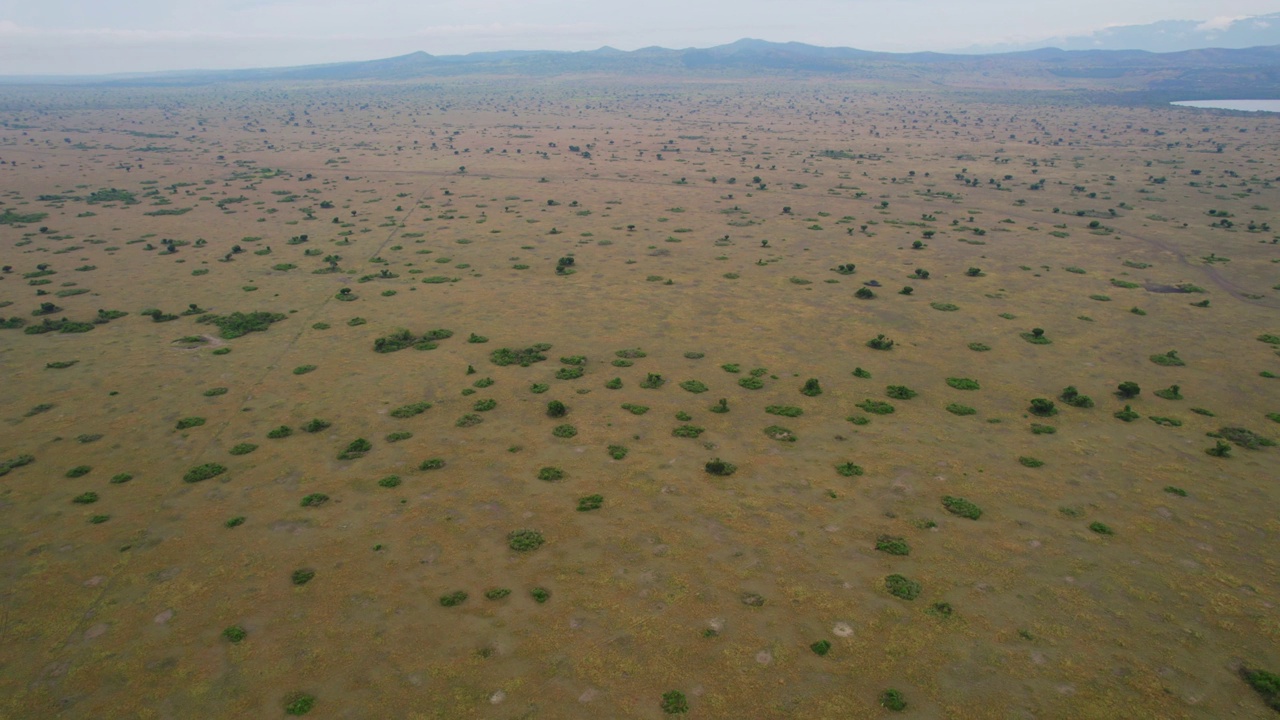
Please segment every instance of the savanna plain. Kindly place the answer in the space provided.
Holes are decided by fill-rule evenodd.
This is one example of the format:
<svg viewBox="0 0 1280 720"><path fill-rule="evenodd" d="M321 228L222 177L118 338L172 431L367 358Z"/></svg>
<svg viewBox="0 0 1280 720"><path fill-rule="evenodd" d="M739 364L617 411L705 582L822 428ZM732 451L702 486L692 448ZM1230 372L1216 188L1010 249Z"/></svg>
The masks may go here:
<svg viewBox="0 0 1280 720"><path fill-rule="evenodd" d="M927 92L815 82L532 80L365 84L8 88L0 96L0 475L0 718L573 718L864 718L1267 718L1276 714L1242 676L1280 669L1276 431L1280 430L1280 118L1173 107L1086 104L1020 94Z"/></svg>

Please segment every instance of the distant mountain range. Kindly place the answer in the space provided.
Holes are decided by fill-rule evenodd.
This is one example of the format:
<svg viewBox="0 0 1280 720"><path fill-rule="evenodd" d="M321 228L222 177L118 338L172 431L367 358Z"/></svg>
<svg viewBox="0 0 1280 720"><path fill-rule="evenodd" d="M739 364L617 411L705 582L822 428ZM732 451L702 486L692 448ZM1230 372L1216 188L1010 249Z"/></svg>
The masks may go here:
<svg viewBox="0 0 1280 720"><path fill-rule="evenodd" d="M959 51L963 53L994 53L1015 52L1050 47L1066 50L1143 50L1151 52L1175 52L1205 48L1247 48L1280 44L1280 12L1261 16L1227 17L1205 21L1183 20L1168 20L1142 25L1116 26L1102 29L1085 36L1059 36L1030 43L975 46Z"/></svg>
<svg viewBox="0 0 1280 720"><path fill-rule="evenodd" d="M173 72L85 77L0 78L6 83L160 86L278 81L293 82L377 81L396 82L468 76L519 77L594 76L613 77L822 78L885 87L962 88L976 90L1074 90L1155 94L1180 99L1240 97L1280 98L1280 44L1242 49L1205 49L1163 53L1129 50L1075 50L1046 49L996 54L888 53L747 39L711 48L670 49L651 47L628 52L607 47L583 52L537 51L483 52L457 56L435 56L422 52L378 60L280 68Z"/></svg>

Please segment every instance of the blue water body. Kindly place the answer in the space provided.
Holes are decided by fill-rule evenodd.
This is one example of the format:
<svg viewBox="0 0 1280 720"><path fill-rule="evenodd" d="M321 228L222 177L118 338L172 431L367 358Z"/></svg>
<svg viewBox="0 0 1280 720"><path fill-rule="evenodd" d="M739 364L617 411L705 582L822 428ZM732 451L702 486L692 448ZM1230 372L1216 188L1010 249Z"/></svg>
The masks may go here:
<svg viewBox="0 0 1280 720"><path fill-rule="evenodd" d="M1207 109L1219 109L1258 112L1280 112L1280 100L1252 100L1238 99L1236 100L1209 100L1181 101L1170 103L1174 105Z"/></svg>

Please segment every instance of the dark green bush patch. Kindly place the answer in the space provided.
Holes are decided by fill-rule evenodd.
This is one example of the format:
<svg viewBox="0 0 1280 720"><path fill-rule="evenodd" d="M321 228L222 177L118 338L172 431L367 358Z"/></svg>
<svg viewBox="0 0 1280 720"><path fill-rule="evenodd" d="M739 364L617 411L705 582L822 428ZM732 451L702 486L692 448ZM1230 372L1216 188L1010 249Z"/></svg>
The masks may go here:
<svg viewBox="0 0 1280 720"><path fill-rule="evenodd" d="M192 416L194 417L186 417L178 420L176 424L176 430L182 430L204 425L207 422L205 418Z"/></svg>
<svg viewBox="0 0 1280 720"><path fill-rule="evenodd" d="M770 414L787 417L800 417L803 413L803 409L793 406L773 405L765 407L765 411Z"/></svg>
<svg viewBox="0 0 1280 720"><path fill-rule="evenodd" d="M768 437L775 440L785 442L793 442L797 439L792 431L784 427L776 425L770 425L764 429L764 434Z"/></svg>
<svg viewBox="0 0 1280 720"><path fill-rule="evenodd" d="M318 507L328 502L330 498L327 494L321 493L311 493L304 496L300 502L300 506L305 507Z"/></svg>
<svg viewBox="0 0 1280 720"><path fill-rule="evenodd" d="M977 410L969 406L953 403L946 406L946 410L951 413L958 416L965 416L977 414Z"/></svg>
<svg viewBox="0 0 1280 720"><path fill-rule="evenodd" d="M317 369L317 365L305 364L294 368L292 372L295 375L303 375L312 372Z"/></svg>
<svg viewBox="0 0 1280 720"><path fill-rule="evenodd" d="M247 519L243 516L237 516L231 518L224 522L224 527L229 528L233 528L243 524Z"/></svg>
<svg viewBox="0 0 1280 720"><path fill-rule="evenodd" d="M520 552L525 552L534 550L541 546L545 541L544 536L539 531L526 529L521 529L509 533L507 537L509 547L514 550Z"/></svg>
<svg viewBox="0 0 1280 720"><path fill-rule="evenodd" d="M582 512L595 510L601 508L604 500L603 496L598 494L594 494L578 498L577 511Z"/></svg>
<svg viewBox="0 0 1280 720"><path fill-rule="evenodd" d="M885 578L884 582L886 590L892 595L901 599L910 601L918 597L922 591L922 587L920 583L899 574L891 574Z"/></svg>
<svg viewBox="0 0 1280 720"><path fill-rule="evenodd" d="M284 320L287 316L282 313L274 313L262 311L248 313L236 312L223 316L209 314L204 315L196 319L198 323L212 324L219 328L221 338L226 339L234 339L251 332L260 332L265 331L274 323Z"/></svg>
<svg viewBox="0 0 1280 720"><path fill-rule="evenodd" d="M1155 354L1148 357L1155 364L1163 366L1184 366L1185 362L1179 357L1176 350L1171 350L1161 354Z"/></svg>
<svg viewBox="0 0 1280 720"><path fill-rule="evenodd" d="M709 388L701 382L696 380L687 380L679 384L681 388L685 389L687 391L696 394L706 392Z"/></svg>
<svg viewBox="0 0 1280 720"><path fill-rule="evenodd" d="M571 438L577 435L577 430L573 425L567 424L561 424L552 429L552 433L555 437L562 438Z"/></svg>
<svg viewBox="0 0 1280 720"><path fill-rule="evenodd" d="M978 342L970 342L967 347L971 350L979 352L983 352L991 350L990 346L984 343Z"/></svg>
<svg viewBox="0 0 1280 720"><path fill-rule="evenodd" d="M945 509L952 514L972 520L976 520L980 518L983 512L977 505L961 497L951 496L943 496L942 503Z"/></svg>
<svg viewBox="0 0 1280 720"><path fill-rule="evenodd" d="M1187 497L1188 494L1186 490L1175 486L1166 486L1163 490L1164 492L1175 495L1181 497Z"/></svg>
<svg viewBox="0 0 1280 720"><path fill-rule="evenodd" d="M499 600L508 597L512 591L507 588L492 588L484 592L486 599L492 600Z"/></svg>
<svg viewBox="0 0 1280 720"><path fill-rule="evenodd" d="M238 643L242 641L247 637L247 633L243 627L236 625L225 628L222 632L222 636L231 643Z"/></svg>
<svg viewBox="0 0 1280 720"><path fill-rule="evenodd" d="M412 438L413 436L412 432L403 431L400 431L387 434L385 437L385 442L392 443Z"/></svg>
<svg viewBox="0 0 1280 720"><path fill-rule="evenodd" d="M1252 450L1276 445L1275 441L1257 434L1247 429L1239 427L1224 427L1217 430L1217 435L1241 447Z"/></svg>
<svg viewBox="0 0 1280 720"><path fill-rule="evenodd" d="M1043 461L1027 456L1020 456L1018 459L1023 466L1030 468L1037 468L1044 465Z"/></svg>
<svg viewBox="0 0 1280 720"><path fill-rule="evenodd" d="M440 469L444 467L446 463L442 458L430 458L423 461L419 464L419 469L424 471Z"/></svg>
<svg viewBox="0 0 1280 720"><path fill-rule="evenodd" d="M1056 427L1042 424L1032 423L1030 426L1032 433L1037 435L1048 434L1056 434Z"/></svg>
<svg viewBox="0 0 1280 720"><path fill-rule="evenodd" d="M78 360L72 360L68 361L54 361L46 363L46 369L63 369L71 367L78 363Z"/></svg>
<svg viewBox="0 0 1280 720"><path fill-rule="evenodd" d="M372 449L372 444L367 440L363 438L359 438L354 440L338 455L338 459L344 460L355 459L362 457Z"/></svg>
<svg viewBox="0 0 1280 720"><path fill-rule="evenodd" d="M1178 419L1170 417L1154 416L1147 416L1152 421L1162 426L1175 427L1181 427L1183 423Z"/></svg>
<svg viewBox="0 0 1280 720"><path fill-rule="evenodd" d="M133 475L129 473L118 473L108 480L112 484L121 484L126 483L133 479Z"/></svg>
<svg viewBox="0 0 1280 720"><path fill-rule="evenodd" d="M721 477L726 477L730 476L736 472L737 468L735 464L722 460L717 457L705 463L704 468L707 473L713 475Z"/></svg>
<svg viewBox="0 0 1280 720"><path fill-rule="evenodd" d="M490 399L483 399L477 401L473 406L473 410L480 412L486 412L495 408L497 404L496 400Z"/></svg>
<svg viewBox="0 0 1280 720"><path fill-rule="evenodd" d="M377 482L378 486L385 488L393 488L398 487L401 483L399 476L391 475L380 479Z"/></svg>
<svg viewBox="0 0 1280 720"><path fill-rule="evenodd" d="M1088 528L1095 533L1103 535L1113 535L1114 531L1108 526L1102 522L1094 521L1089 524Z"/></svg>
<svg viewBox="0 0 1280 720"><path fill-rule="evenodd" d="M895 410L894 406L889 403L870 399L867 399L855 406L869 413L877 415L883 415L892 414Z"/></svg>
<svg viewBox="0 0 1280 720"><path fill-rule="evenodd" d="M689 438L696 438L702 434L705 430L704 428L689 424L684 424L673 429L672 435L676 437Z"/></svg>
<svg viewBox="0 0 1280 720"><path fill-rule="evenodd" d="M268 432L267 437L271 439L278 439L288 437L292 434L293 430L289 426L282 425Z"/></svg>
<svg viewBox="0 0 1280 720"><path fill-rule="evenodd" d="M908 706L902 693L895 689L888 689L881 693L879 699L880 705L893 712L901 712Z"/></svg>
<svg viewBox="0 0 1280 720"><path fill-rule="evenodd" d="M227 393L229 389L225 387L216 387L204 391L203 395L207 397L213 397L223 395Z"/></svg>
<svg viewBox="0 0 1280 720"><path fill-rule="evenodd" d="M258 445L251 443L239 443L229 449L229 453L236 456L245 455L251 453L259 447Z"/></svg>
<svg viewBox="0 0 1280 720"><path fill-rule="evenodd" d="M314 418L301 426L301 429L309 433L315 433L331 427L331 423L322 419Z"/></svg>
<svg viewBox="0 0 1280 720"><path fill-rule="evenodd" d="M522 349L499 348L491 353L490 359L493 364L501 366L516 365L527 367L534 363L547 360L543 351L551 346L536 345L528 348Z"/></svg>
<svg viewBox="0 0 1280 720"><path fill-rule="evenodd" d="M886 535L880 535L877 539L875 545L876 550L892 555L899 556L907 556L910 552L909 544L902 537Z"/></svg>
<svg viewBox="0 0 1280 720"><path fill-rule="evenodd" d="M227 468L219 463L206 463L194 467L187 471L183 477L184 481L190 483L200 482L220 475L226 472Z"/></svg>
<svg viewBox="0 0 1280 720"><path fill-rule="evenodd" d="M665 714L680 714L687 713L689 709L689 704L685 695L681 692L677 690L666 691L662 696L661 708Z"/></svg>
<svg viewBox="0 0 1280 720"><path fill-rule="evenodd" d="M624 446L618 445L608 445L607 450L608 454L615 460L621 460L625 458L628 453L628 449Z"/></svg>
<svg viewBox="0 0 1280 720"><path fill-rule="evenodd" d="M659 389L666 381L660 374L652 373L648 373L645 380L644 380L639 383L640 387L647 389Z"/></svg>
<svg viewBox="0 0 1280 720"><path fill-rule="evenodd" d="M980 389L980 385L978 381L967 378L947 378L946 383L951 387L960 390L976 390Z"/></svg>
<svg viewBox="0 0 1280 720"><path fill-rule="evenodd" d="M1122 410L1118 411L1113 414L1114 417L1125 422L1130 422L1141 417L1141 415L1133 411L1132 410L1130 405L1125 405Z"/></svg>
<svg viewBox="0 0 1280 720"><path fill-rule="evenodd" d="M536 477L540 480L550 482L562 480L566 475L565 471L557 467L547 466L539 469Z"/></svg>
<svg viewBox="0 0 1280 720"><path fill-rule="evenodd" d="M863 416L856 416L850 416L846 418L847 421L855 425L860 426L866 425L870 423L870 418Z"/></svg>
<svg viewBox="0 0 1280 720"><path fill-rule="evenodd" d="M934 309L940 311L949 312L959 310L958 306L951 303L933 302L929 305Z"/></svg>
<svg viewBox="0 0 1280 720"><path fill-rule="evenodd" d="M763 388L765 383L758 378L749 376L738 379L738 384L745 389L756 390Z"/></svg>
<svg viewBox="0 0 1280 720"><path fill-rule="evenodd" d="M535 394L541 394L546 392L550 388L550 384L540 383L535 383L530 386L530 391Z"/></svg>
<svg viewBox="0 0 1280 720"><path fill-rule="evenodd" d="M621 407L635 415L644 415L649 409L650 407L631 403L624 403Z"/></svg>
<svg viewBox="0 0 1280 720"><path fill-rule="evenodd" d="M439 597L439 601L440 605L446 607L451 607L462 604L469 596L465 591L459 590Z"/></svg>
<svg viewBox="0 0 1280 720"><path fill-rule="evenodd" d="M1280 675L1259 669L1253 669L1242 666L1239 671L1241 678L1256 692L1260 695L1263 700L1271 709L1280 711Z"/></svg>
<svg viewBox="0 0 1280 720"><path fill-rule="evenodd" d="M558 368L555 374L556 379L563 380L571 380L581 378L584 374L584 370L582 367L570 366Z"/></svg>
<svg viewBox="0 0 1280 720"><path fill-rule="evenodd" d="M72 502L78 504L92 504L97 502L100 496L95 492L89 491L76 496L72 500Z"/></svg>
<svg viewBox="0 0 1280 720"><path fill-rule="evenodd" d="M864 469L860 466L850 462L846 462L835 466L835 468L838 474L845 477L862 476L864 473Z"/></svg>
<svg viewBox="0 0 1280 720"><path fill-rule="evenodd" d="M919 394L905 386L897 385L891 385L886 387L886 395L892 399L907 400L915 397Z"/></svg>
<svg viewBox="0 0 1280 720"><path fill-rule="evenodd" d="M830 642L826 640L822 640L813 643L809 646L812 652L820 656L824 656L828 654L832 646Z"/></svg>
<svg viewBox="0 0 1280 720"><path fill-rule="evenodd" d="M720 366L724 371L731 373L740 373L740 366L737 364L731 364L724 364Z"/></svg>

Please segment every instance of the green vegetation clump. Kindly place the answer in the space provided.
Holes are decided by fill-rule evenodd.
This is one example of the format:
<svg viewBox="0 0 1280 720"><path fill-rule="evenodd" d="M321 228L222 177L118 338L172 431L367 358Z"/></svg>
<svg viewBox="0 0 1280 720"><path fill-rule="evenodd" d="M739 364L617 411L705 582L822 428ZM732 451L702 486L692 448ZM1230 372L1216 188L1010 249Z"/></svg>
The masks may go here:
<svg viewBox="0 0 1280 720"><path fill-rule="evenodd" d="M564 417L567 414L568 410L567 406L562 402L557 400L553 400L547 403L546 415L549 417L556 418Z"/></svg>
<svg viewBox="0 0 1280 720"><path fill-rule="evenodd" d="M292 372L295 375L303 375L311 372L317 369L317 366L312 364L306 364L294 368Z"/></svg>
<svg viewBox="0 0 1280 720"><path fill-rule="evenodd" d="M886 535L881 535L876 539L875 549L888 554L898 556L907 556L910 552L909 544L902 537Z"/></svg>
<svg viewBox="0 0 1280 720"><path fill-rule="evenodd" d="M1035 458L1024 456L1020 456L1018 459L1023 466L1030 468L1037 468L1043 466L1044 462Z"/></svg>
<svg viewBox="0 0 1280 720"><path fill-rule="evenodd" d="M1045 398L1034 398L1029 401L1029 412L1034 415L1041 417L1049 417L1057 414L1058 410L1053 402Z"/></svg>
<svg viewBox="0 0 1280 720"><path fill-rule="evenodd" d="M237 527L243 524L247 519L243 516L236 516L231 518L224 522L224 527L228 528L232 528Z"/></svg>
<svg viewBox="0 0 1280 720"><path fill-rule="evenodd" d="M1179 357L1176 350L1171 350L1161 354L1155 354L1148 357L1155 364L1163 366L1184 366L1185 362Z"/></svg>
<svg viewBox="0 0 1280 720"><path fill-rule="evenodd" d="M227 468L221 464L215 463L207 463L193 467L184 474L183 479L185 482L192 483L203 481L220 475L226 472Z"/></svg>
<svg viewBox="0 0 1280 720"><path fill-rule="evenodd" d="M648 373L645 380L640 382L640 387L647 389L656 389L661 387L666 381L660 374L654 373Z"/></svg>
<svg viewBox="0 0 1280 720"><path fill-rule="evenodd" d="M552 429L552 433L555 437L562 438L570 438L576 436L578 431L573 425L567 424L561 424Z"/></svg>
<svg viewBox="0 0 1280 720"><path fill-rule="evenodd" d="M286 700L285 711L286 715L300 716L309 713L313 708L315 704L315 697L308 694L302 693L297 693L292 695Z"/></svg>
<svg viewBox="0 0 1280 720"><path fill-rule="evenodd" d="M772 439L784 442L795 442L796 437L792 431L784 427L776 425L772 425L764 428L764 434Z"/></svg>
<svg viewBox="0 0 1280 720"><path fill-rule="evenodd" d="M251 453L259 447L258 445L251 443L240 443L229 449L229 454L236 456L245 455Z"/></svg>
<svg viewBox="0 0 1280 720"><path fill-rule="evenodd" d="M608 454L615 460L621 460L625 458L629 450L625 446L617 445L608 445L607 450Z"/></svg>
<svg viewBox="0 0 1280 720"><path fill-rule="evenodd" d="M6 461L0 462L0 476L6 475L13 469L27 465L35 461L34 455L24 454L13 458Z"/></svg>
<svg viewBox="0 0 1280 720"><path fill-rule="evenodd" d="M865 370L860 367L855 367L854 371L852 371L852 375L858 378L863 379L870 379L872 376L870 372Z"/></svg>
<svg viewBox="0 0 1280 720"><path fill-rule="evenodd" d="M873 349L880 350L891 350L894 344L894 341L886 338L884 334L880 334L865 343L867 346Z"/></svg>
<svg viewBox="0 0 1280 720"><path fill-rule="evenodd" d="M301 499L300 504L301 507L318 507L328 502L330 498L327 494L321 493L311 493L306 495Z"/></svg>
<svg viewBox="0 0 1280 720"><path fill-rule="evenodd" d="M604 384L607 389L620 389L624 386L620 378L615 377Z"/></svg>
<svg viewBox="0 0 1280 720"><path fill-rule="evenodd" d="M879 701L882 706L893 712L901 712L908 706L902 693L895 689L886 689L880 696Z"/></svg>
<svg viewBox="0 0 1280 720"><path fill-rule="evenodd" d="M289 437L293 431L289 426L282 425L266 433L269 439L279 439Z"/></svg>
<svg viewBox="0 0 1280 720"><path fill-rule="evenodd" d="M238 643L244 640L247 636L247 632L240 626L234 625L226 628L222 631L222 636L231 643Z"/></svg>
<svg viewBox="0 0 1280 720"><path fill-rule="evenodd" d="M662 696L661 707L664 713L669 714L680 714L687 713L689 709L689 704L685 695L681 692L677 690L666 691Z"/></svg>
<svg viewBox="0 0 1280 720"><path fill-rule="evenodd" d="M745 389L756 390L763 388L765 384L757 377L749 376L738 379L738 384Z"/></svg>
<svg viewBox="0 0 1280 720"><path fill-rule="evenodd" d="M1224 427L1217 430L1217 435L1241 447L1252 450L1276 445L1275 441L1257 434L1247 429L1240 427Z"/></svg>
<svg viewBox="0 0 1280 720"><path fill-rule="evenodd" d="M331 427L331 423L322 419L314 418L301 426L301 429L309 433L315 433Z"/></svg>
<svg viewBox="0 0 1280 720"><path fill-rule="evenodd" d="M430 458L423 461L419 464L419 469L425 471L440 469L444 467L446 463L442 458Z"/></svg>
<svg viewBox="0 0 1280 720"><path fill-rule="evenodd" d="M1089 396L1081 394L1074 386L1066 386L1059 395L1059 399L1065 403L1074 407L1081 408L1090 408L1094 406L1094 402Z"/></svg>
<svg viewBox="0 0 1280 720"><path fill-rule="evenodd" d="M344 460L355 459L362 457L372 449L372 444L367 440L363 438L359 438L354 440L338 455L338 459Z"/></svg>
<svg viewBox="0 0 1280 720"><path fill-rule="evenodd" d="M778 405L770 405L765 408L765 411L770 414L787 417L798 417L803 414L803 410L799 407Z"/></svg>
<svg viewBox="0 0 1280 720"><path fill-rule="evenodd" d="M737 468L735 464L724 461L717 457L705 463L704 469L709 474L722 477L727 477L736 472Z"/></svg>
<svg viewBox="0 0 1280 720"><path fill-rule="evenodd" d="M391 475L380 479L376 482L380 487L387 488L391 488L398 487L401 483L399 476Z"/></svg>
<svg viewBox="0 0 1280 720"><path fill-rule="evenodd" d="M387 434L385 437L386 442L392 443L412 438L413 436L412 432L402 431L398 431Z"/></svg>
<svg viewBox="0 0 1280 720"><path fill-rule="evenodd" d="M696 438L702 434L705 430L704 428L689 424L684 424L673 429L672 435L676 437L689 438Z"/></svg>
<svg viewBox="0 0 1280 720"><path fill-rule="evenodd" d="M886 588L891 595L908 601L913 600L919 596L922 591L922 587L920 583L899 574L891 574L885 578L884 582Z"/></svg>
<svg viewBox="0 0 1280 720"><path fill-rule="evenodd" d="M546 355L538 348L543 346L539 345L528 348L515 350L507 348L501 348L494 351L489 355L492 363L499 366L518 365L527 367L534 363L546 360Z"/></svg>
<svg viewBox="0 0 1280 720"><path fill-rule="evenodd" d="M846 462L835 466L837 473L842 476L847 477L862 476L864 473L864 469L860 466L850 462Z"/></svg>
<svg viewBox="0 0 1280 720"><path fill-rule="evenodd" d="M96 492L88 491L90 492L85 492L73 498L72 502L78 504L92 504L98 501L99 497Z"/></svg>
<svg viewBox="0 0 1280 720"><path fill-rule="evenodd" d="M891 385L886 387L886 395L892 399L907 400L915 397L919 394L905 386L897 385Z"/></svg>
<svg viewBox="0 0 1280 720"><path fill-rule="evenodd" d="M826 640L822 640L812 643L810 646L811 651L820 656L824 656L828 654L832 646L830 642Z"/></svg>
<svg viewBox="0 0 1280 720"><path fill-rule="evenodd" d="M599 493L578 498L577 511L582 512L596 510L602 507L604 498Z"/></svg>
<svg viewBox="0 0 1280 720"><path fill-rule="evenodd" d="M1089 524L1089 529L1097 534L1106 535L1113 535L1114 531L1108 526L1102 522L1094 521Z"/></svg>
<svg viewBox="0 0 1280 720"><path fill-rule="evenodd" d="M946 383L953 388L961 390L976 390L980 389L980 385L978 381L967 378L947 378Z"/></svg>
<svg viewBox="0 0 1280 720"><path fill-rule="evenodd" d="M507 537L509 547L513 550L520 552L526 552L534 550L544 544L545 540L541 532L535 530L521 529L509 533Z"/></svg>
<svg viewBox="0 0 1280 720"><path fill-rule="evenodd" d="M566 475L565 471L557 467L547 466L539 469L536 477L540 480L550 482L558 481L564 478Z"/></svg>
<svg viewBox="0 0 1280 720"><path fill-rule="evenodd" d="M1114 417L1125 422L1130 422L1141 417L1142 416L1132 410L1130 405L1125 405L1122 410L1118 411L1113 414Z"/></svg>
<svg viewBox="0 0 1280 720"><path fill-rule="evenodd" d="M176 430L182 430L204 425L207 422L205 418L192 416L179 419L176 424Z"/></svg>
<svg viewBox="0 0 1280 720"><path fill-rule="evenodd" d="M583 376L585 371L582 367L569 366L567 367L563 367L558 369L555 374L556 379L563 380L568 380L577 379Z"/></svg>
<svg viewBox="0 0 1280 720"><path fill-rule="evenodd" d="M860 403L855 406L871 414L882 415L892 414L895 410L894 406L889 403L870 399L867 399Z"/></svg>
<svg viewBox="0 0 1280 720"><path fill-rule="evenodd" d="M446 607L451 607L462 604L469 596L465 591L459 590L439 597L439 601L440 605Z"/></svg>
<svg viewBox="0 0 1280 720"><path fill-rule="evenodd" d="M947 511L955 515L972 520L976 520L980 518L983 513L982 509L975 504L961 497L951 496L944 496L942 499L942 504Z"/></svg>
<svg viewBox="0 0 1280 720"><path fill-rule="evenodd" d="M1259 669L1253 669L1242 666L1239 671L1241 677L1253 690L1259 694L1268 707L1280 712L1280 675Z"/></svg>
<svg viewBox="0 0 1280 720"><path fill-rule="evenodd" d="M649 408L650 407L631 403L624 403L621 407L635 415L642 415L648 412Z"/></svg>
<svg viewBox="0 0 1280 720"><path fill-rule="evenodd" d="M1034 328L1029 332L1020 333L1020 337L1026 341L1033 344L1043 345L1052 344L1051 340L1044 336L1044 330L1040 328Z"/></svg>
<svg viewBox="0 0 1280 720"><path fill-rule="evenodd" d="M108 480L112 484L122 484L128 482L133 479L133 475L129 473L118 473Z"/></svg>
<svg viewBox="0 0 1280 720"><path fill-rule="evenodd" d="M706 392L709 388L703 383L696 380L687 380L679 384L682 389L695 394Z"/></svg>
<svg viewBox="0 0 1280 720"><path fill-rule="evenodd" d="M810 378L805 382L800 391L803 394L809 397L815 397L822 394L822 390L818 379L814 378Z"/></svg>
<svg viewBox="0 0 1280 720"><path fill-rule="evenodd" d="M500 600L510 595L511 590L507 588L493 588L486 591L485 594L486 599L493 600Z"/></svg>
<svg viewBox="0 0 1280 720"><path fill-rule="evenodd" d="M197 323L210 324L217 326L223 339L234 339L251 332L260 332L265 331L274 323L285 319L286 315L282 313L274 313L262 311L249 313L236 312L223 316L208 314L202 316L197 319Z"/></svg>
<svg viewBox="0 0 1280 720"><path fill-rule="evenodd" d="M959 416L965 416L977 414L977 410L969 406L953 403L947 405L945 409L952 414Z"/></svg>
<svg viewBox="0 0 1280 720"><path fill-rule="evenodd" d="M203 395L207 397L213 397L223 395L228 392L228 388L224 387L216 387L204 391Z"/></svg>

